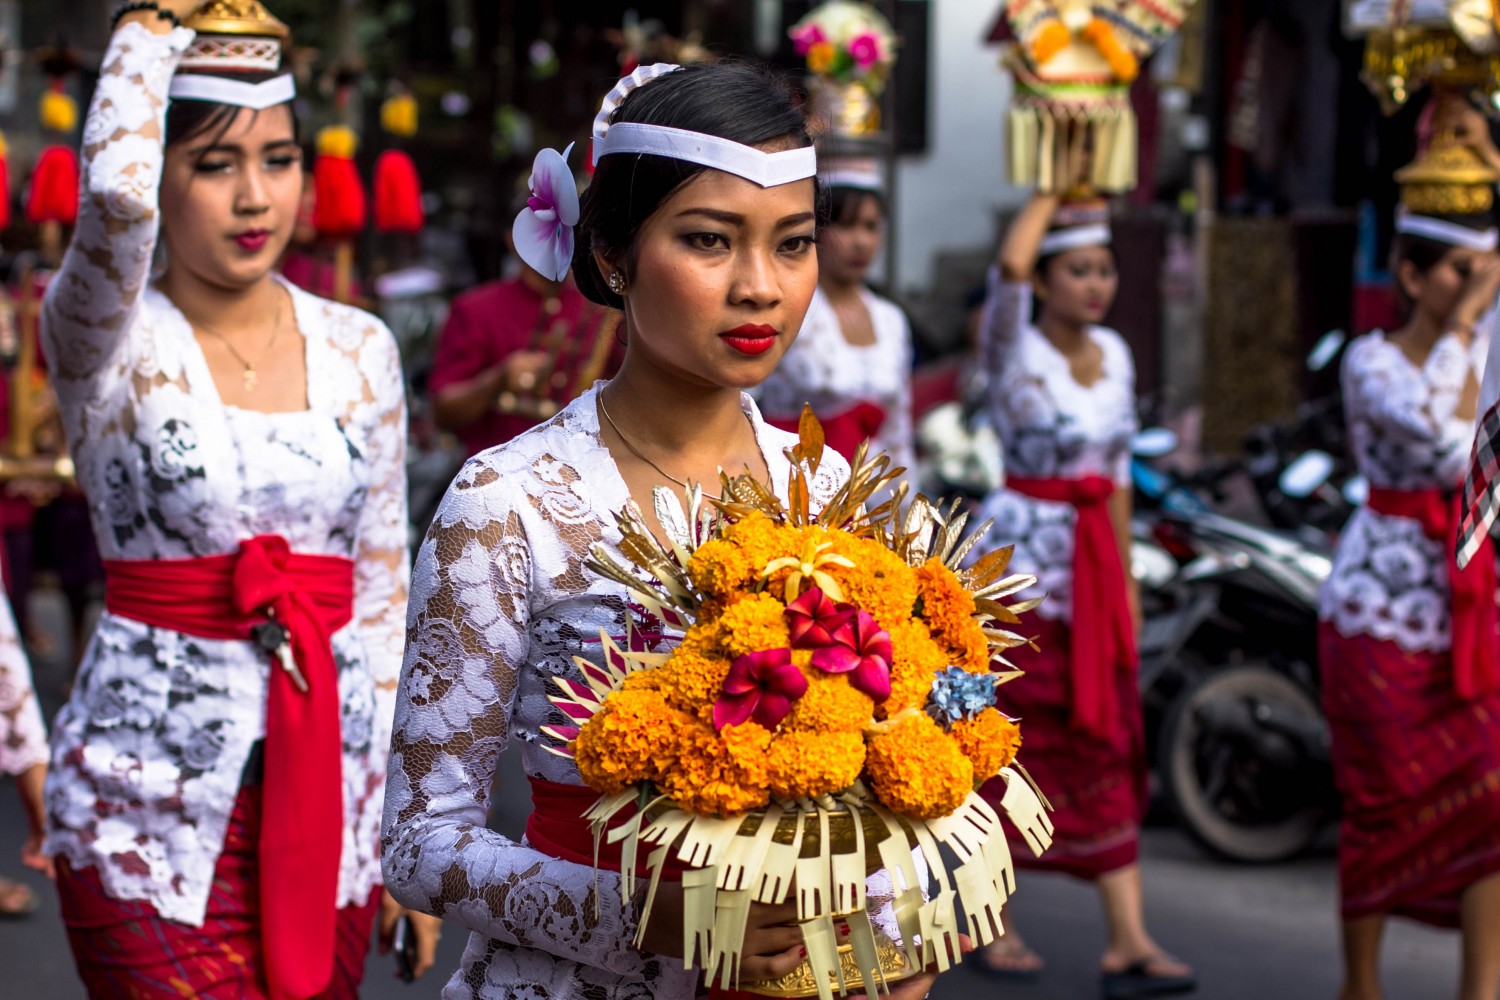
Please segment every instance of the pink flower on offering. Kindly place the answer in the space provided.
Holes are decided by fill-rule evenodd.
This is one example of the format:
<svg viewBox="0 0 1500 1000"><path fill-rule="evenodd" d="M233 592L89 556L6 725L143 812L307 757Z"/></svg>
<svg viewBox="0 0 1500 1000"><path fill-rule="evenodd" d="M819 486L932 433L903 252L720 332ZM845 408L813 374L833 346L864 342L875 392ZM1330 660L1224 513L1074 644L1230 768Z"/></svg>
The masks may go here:
<svg viewBox="0 0 1500 1000"><path fill-rule="evenodd" d="M848 45L848 50L851 57L861 69L868 70L883 59L880 39L874 32L864 32L851 39Z"/></svg>
<svg viewBox="0 0 1500 1000"><path fill-rule="evenodd" d="M811 587L786 607L785 615L793 647L800 649L814 649L835 643L834 633L853 619L857 610L850 604L837 604L829 598L821 588Z"/></svg>
<svg viewBox="0 0 1500 1000"><path fill-rule="evenodd" d="M821 27L814 23L809 23L792 27L788 32L793 41L796 53L805 56L813 45L826 41L826 36Z"/></svg>
<svg viewBox="0 0 1500 1000"><path fill-rule="evenodd" d="M893 653L890 636L867 611L859 611L854 619L843 624L833 633L834 643L815 650L811 660L812 666L827 673L848 673L853 687L880 702L889 697L891 690L890 666Z"/></svg>
<svg viewBox="0 0 1500 1000"><path fill-rule="evenodd" d="M713 721L717 731L752 720L768 730L774 730L791 711L792 704L806 692L809 682L792 661L790 649L778 648L741 655L734 660L722 688L723 693L713 706Z"/></svg>
<svg viewBox="0 0 1500 1000"><path fill-rule="evenodd" d="M574 248L574 228L580 216L580 204L576 183L566 161L574 145L570 144L560 155L555 149L545 148L537 153L528 182L530 193L526 206L517 216L513 224L513 236L517 253L525 263L550 280L559 282L565 279L571 267Z"/></svg>

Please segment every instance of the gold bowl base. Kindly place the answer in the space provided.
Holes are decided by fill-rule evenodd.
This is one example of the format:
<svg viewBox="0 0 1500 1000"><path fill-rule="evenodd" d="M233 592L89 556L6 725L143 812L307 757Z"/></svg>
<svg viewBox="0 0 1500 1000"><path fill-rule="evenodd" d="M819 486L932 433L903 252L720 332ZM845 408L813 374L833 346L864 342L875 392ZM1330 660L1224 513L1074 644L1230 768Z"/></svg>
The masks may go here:
<svg viewBox="0 0 1500 1000"><path fill-rule="evenodd" d="M725 991L731 996L736 993L782 998L802 998L818 996L819 991L810 965L806 960L793 971L781 979L740 983L736 989ZM877 953L885 980L889 984L911 977L915 972L908 963L902 950L877 931ZM851 945L845 944L839 947L839 960L845 986L844 993L868 993L873 997L877 991L873 989L867 990ZM830 984L837 995L839 986L836 981Z"/></svg>

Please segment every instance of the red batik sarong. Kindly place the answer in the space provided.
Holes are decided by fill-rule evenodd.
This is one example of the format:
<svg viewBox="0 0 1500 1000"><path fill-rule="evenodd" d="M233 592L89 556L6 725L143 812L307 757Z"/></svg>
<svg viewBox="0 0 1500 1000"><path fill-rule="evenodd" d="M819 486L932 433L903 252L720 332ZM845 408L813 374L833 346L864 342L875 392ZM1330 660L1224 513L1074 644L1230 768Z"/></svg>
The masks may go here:
<svg viewBox="0 0 1500 1000"><path fill-rule="evenodd" d="M267 1000L260 914L258 842L262 820L260 786L247 786L240 791L227 828L224 849L216 865L204 922L199 928L161 918L149 902L110 898L93 867L75 869L60 860L56 880L62 915L77 968L90 998L129 998L133 1000L181 1000L186 996L221 1000ZM381 892L377 888L366 903L337 910L333 979L319 1000L357 1000Z"/></svg>
<svg viewBox="0 0 1500 1000"><path fill-rule="evenodd" d="M1456 692L1450 653L1406 652L1398 644L1365 635L1345 637L1327 622L1319 630L1323 704L1331 730L1334 771L1344 804L1338 847L1343 919L1393 913L1445 927L1458 926L1460 894L1475 882L1500 871L1500 694L1464 700Z"/></svg>
<svg viewBox="0 0 1500 1000"><path fill-rule="evenodd" d="M1006 824L1016 865L1021 867L1062 872L1091 881L1137 861L1140 824L1146 804L1146 768L1143 719L1135 669L1115 670L1111 695L1118 724L1101 736L1081 731L1076 723L1071 644L1075 636L1066 624L1028 613L1014 632L1035 637L1039 652L1023 646L1006 652L1007 658L1026 674L999 688L1000 707L1021 715L1022 749L1018 758L1053 805L1054 841L1039 860L1012 826ZM981 792L997 809L1006 786L996 778L983 786Z"/></svg>

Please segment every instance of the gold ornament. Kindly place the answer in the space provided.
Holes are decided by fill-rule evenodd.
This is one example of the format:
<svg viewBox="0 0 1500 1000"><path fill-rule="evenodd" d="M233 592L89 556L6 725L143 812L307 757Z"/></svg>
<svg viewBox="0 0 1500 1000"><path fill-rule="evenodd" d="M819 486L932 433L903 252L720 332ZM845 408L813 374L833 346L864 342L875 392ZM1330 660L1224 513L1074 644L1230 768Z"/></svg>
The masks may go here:
<svg viewBox="0 0 1500 1000"><path fill-rule="evenodd" d="M200 34L243 35L275 38L285 43L291 36L290 28L271 14L259 0L210 0L184 21L184 26L192 29Z"/></svg>
<svg viewBox="0 0 1500 1000"><path fill-rule="evenodd" d="M1430 148L1411 164L1397 172L1395 176L1401 187L1401 203L1407 209L1420 215L1467 215L1487 212L1493 207L1495 185L1500 179L1500 174L1487 165L1473 149L1460 143L1449 133L1435 138Z"/></svg>

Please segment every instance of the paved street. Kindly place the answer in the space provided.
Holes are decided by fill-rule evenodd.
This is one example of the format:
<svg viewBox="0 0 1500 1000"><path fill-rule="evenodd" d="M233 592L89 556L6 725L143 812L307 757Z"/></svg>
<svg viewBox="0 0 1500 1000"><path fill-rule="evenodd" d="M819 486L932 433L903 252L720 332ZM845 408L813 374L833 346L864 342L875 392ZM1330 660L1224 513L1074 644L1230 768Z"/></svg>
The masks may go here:
<svg viewBox="0 0 1500 1000"><path fill-rule="evenodd" d="M1150 926L1163 944L1199 968L1204 1000L1332 1000L1337 983L1336 885L1331 851L1289 864L1260 868L1230 866L1207 859L1174 830L1148 830L1145 859ZM1016 909L1022 932L1050 963L1041 981L1024 985L1001 984L964 968L941 979L933 996L942 1000L1087 1000L1098 997L1096 962L1102 943L1101 919L1091 888L1060 877L1022 877ZM44 908L26 920L0 923L0 1000L79 1000L84 996L73 970L52 894L41 877L23 876L41 892ZM1454 996L1458 952L1456 936L1398 923L1387 934L1386 981L1388 1000L1445 1000ZM466 934L452 929L444 936L438 969L424 982L408 987L393 980L391 959L371 954L363 995L371 1000L413 1000L437 996L442 982L456 965ZM23 837L23 821L13 785L0 782L0 873L14 877L20 870L17 852ZM47 708L55 705L62 672L55 662L38 661L37 674ZM524 812L514 808L496 816L496 827L514 835L524 821ZM514 789L523 781L514 752L506 754L502 786ZM525 800L513 795L500 797L501 803Z"/></svg>

